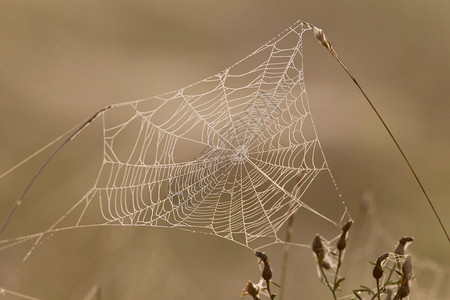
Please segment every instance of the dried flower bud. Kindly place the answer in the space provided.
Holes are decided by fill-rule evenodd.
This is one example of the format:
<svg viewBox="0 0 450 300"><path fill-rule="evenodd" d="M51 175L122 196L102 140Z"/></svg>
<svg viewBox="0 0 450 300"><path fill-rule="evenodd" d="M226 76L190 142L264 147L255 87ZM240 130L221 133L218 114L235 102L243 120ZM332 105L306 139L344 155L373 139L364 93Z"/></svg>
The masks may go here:
<svg viewBox="0 0 450 300"><path fill-rule="evenodd" d="M378 280L379 279L382 277L384 272L382 266L382 262L390 255L387 253L384 254L378 257L372 273L373 277Z"/></svg>
<svg viewBox="0 0 450 300"><path fill-rule="evenodd" d="M379 279L382 277L384 272L381 265L377 264L376 264L373 270L373 274L372 272L374 278L378 280Z"/></svg>
<svg viewBox="0 0 450 300"><path fill-rule="evenodd" d="M248 282L243 291L241 294L241 298L242 298L246 295L248 295L252 296L254 300L259 299L260 299L258 295L259 295L259 287L255 285L252 281L248 281Z"/></svg>
<svg viewBox="0 0 450 300"><path fill-rule="evenodd" d="M352 219L342 226L342 233L339 240L337 244L337 249L340 251L344 250L346 248L347 240L347 233L353 223Z"/></svg>
<svg viewBox="0 0 450 300"><path fill-rule="evenodd" d="M399 241L394 252L396 254L400 255L404 255L406 249L410 242L414 241L414 237L402 237Z"/></svg>
<svg viewBox="0 0 450 300"><path fill-rule="evenodd" d="M347 240L345 234L343 233L339 239L338 244L337 242L337 247L339 251L340 251L344 250L347 245Z"/></svg>
<svg viewBox="0 0 450 300"><path fill-rule="evenodd" d="M331 50L331 46L325 36L322 29L318 28L313 25L312 26L313 33L315 37L319 42L321 44L327 48L327 49Z"/></svg>
<svg viewBox="0 0 450 300"><path fill-rule="evenodd" d="M269 262L268 257L265 253L257 250L255 250L255 256L256 256L264 263L264 267L261 274L263 279L268 282L271 280L272 276L272 272L271 267Z"/></svg>
<svg viewBox="0 0 450 300"><path fill-rule="evenodd" d="M405 280L408 281L411 279L412 275L412 267L411 256L408 255L402 267L402 269L403 275Z"/></svg>
<svg viewBox="0 0 450 300"><path fill-rule="evenodd" d="M262 271L262 278L267 281L270 281L272 277L272 271L270 265L270 264L267 260L265 261L264 262L264 267Z"/></svg>
<svg viewBox="0 0 450 300"><path fill-rule="evenodd" d="M337 244L337 249L341 251L345 249L346 245L346 234L342 233L339 240Z"/></svg>
<svg viewBox="0 0 450 300"><path fill-rule="evenodd" d="M342 233L347 233L352 225L354 223L352 222L354 221L350 220L347 222L341 227Z"/></svg>
<svg viewBox="0 0 450 300"><path fill-rule="evenodd" d="M256 256L264 262L268 260L268 256L263 252L256 250L255 251L255 256Z"/></svg>
<svg viewBox="0 0 450 300"><path fill-rule="evenodd" d="M410 292L409 280L403 280L400 286L394 299L402 299L408 296Z"/></svg>
<svg viewBox="0 0 450 300"><path fill-rule="evenodd" d="M406 236L407 237L403 237L398 241L401 243L405 244L405 243L414 241L414 237L410 237Z"/></svg>
<svg viewBox="0 0 450 300"><path fill-rule="evenodd" d="M315 253L319 260L323 259L325 255L325 252L320 235L318 234L317 234L314 239L312 245L312 249L314 253Z"/></svg>

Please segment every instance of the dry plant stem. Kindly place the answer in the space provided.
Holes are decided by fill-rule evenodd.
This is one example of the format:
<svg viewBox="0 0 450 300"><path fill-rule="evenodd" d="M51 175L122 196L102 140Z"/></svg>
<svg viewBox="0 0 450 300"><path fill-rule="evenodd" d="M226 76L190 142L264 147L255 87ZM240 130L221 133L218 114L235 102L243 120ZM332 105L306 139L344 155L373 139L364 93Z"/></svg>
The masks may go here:
<svg viewBox="0 0 450 300"><path fill-rule="evenodd" d="M272 294L270 288L270 282L268 279L266 282L267 286L267 290L269 294L269 298L272 299Z"/></svg>
<svg viewBox="0 0 450 300"><path fill-rule="evenodd" d="M282 300L284 295L286 277L288 261L289 251L290 248L289 243L291 241L294 228L293 230L294 215L291 215L288 220L287 228L286 241L283 251L282 264L281 272L280 287L281 285L279 296L279 300Z"/></svg>
<svg viewBox="0 0 450 300"><path fill-rule="evenodd" d="M404 159L426 198L430 207L432 208L433 212L446 236L450 244L450 237L445 227L434 206L425 189L411 164L391 131L380 114L362 88L356 79L341 60L339 58L329 42L327 40L322 30L318 28L311 24L308 25L312 28L315 36L324 47L329 51L342 67L357 86L381 122L395 144Z"/></svg>
<svg viewBox="0 0 450 300"><path fill-rule="evenodd" d="M337 298L334 290L325 274L324 270L323 269L322 265L319 260L317 261L319 268L319 269L325 281L327 286L331 292L334 300L337 300Z"/></svg>
<svg viewBox="0 0 450 300"><path fill-rule="evenodd" d="M294 227L293 227L295 215L295 213L289 217L289 218L287 222L286 237L286 242L283 250L282 263L281 271L280 286L279 300L283 300L286 281L287 268L288 264L288 260L290 247L289 243L291 242L294 231ZM300 182L301 179L303 175L301 172L297 175L296 179L296 183ZM296 185L293 190L293 196L297 196L298 191L298 187Z"/></svg>
<svg viewBox="0 0 450 300"><path fill-rule="evenodd" d="M376 295L378 300L381 300L380 295L380 287L379 280L377 277L376 281L377 287L377 295Z"/></svg>
<svg viewBox="0 0 450 300"><path fill-rule="evenodd" d="M340 268L342 264L342 254L343 250L339 250L338 258L338 262L337 266L334 280L334 285L332 286L336 286L336 283L338 279L338 275Z"/></svg>
<svg viewBox="0 0 450 300"><path fill-rule="evenodd" d="M0 235L1 235L12 216L19 205L21 204L24 197L36 179L56 154L68 143L75 138L78 133L79 133L90 124L101 114L107 110L111 108L111 106L108 106L98 111L91 117L77 128L66 140L64 140L61 144L48 158L38 170L32 178L20 196L19 196L10 210L7 216L3 222L0 231Z"/></svg>

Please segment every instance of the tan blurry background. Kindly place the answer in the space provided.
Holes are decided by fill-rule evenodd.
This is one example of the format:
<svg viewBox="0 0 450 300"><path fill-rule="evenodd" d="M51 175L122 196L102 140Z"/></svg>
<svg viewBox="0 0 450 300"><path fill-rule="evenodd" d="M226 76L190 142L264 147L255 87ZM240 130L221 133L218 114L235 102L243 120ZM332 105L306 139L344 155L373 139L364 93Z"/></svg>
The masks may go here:
<svg viewBox="0 0 450 300"><path fill-rule="evenodd" d="M155 95L177 89L219 72L245 56L300 18L323 28L339 54L372 98L411 160L441 215L446 226L450 227L449 179L450 175L450 84L450 25L448 1L342 1L47 1L4 1L0 4L0 172L4 171L106 105ZM218 238L176 231L147 228L108 228L57 234L36 251L11 279L7 288L47 299L81 299L95 285L101 286L103 299L237 299L247 279L258 280L256 261L247 249ZM364 221L359 207L363 192L372 190L382 225L394 238L412 234L417 240L412 247L418 254L437 260L444 269L449 269L449 246L422 194L387 134L351 81L309 33L304 36L305 79L312 112L328 162L357 226ZM9 225L4 237L44 230L76 202L92 186L100 166L102 153L101 125L98 121L59 154L35 184ZM318 282L310 253L301 249L292 249L287 300L303 292L323 299L328 292ZM9 208L49 153L45 153L1 181L0 220L5 217ZM0 287L4 285L30 244L1 252ZM279 274L280 248L266 249ZM387 249L381 244L373 251L380 254Z"/></svg>

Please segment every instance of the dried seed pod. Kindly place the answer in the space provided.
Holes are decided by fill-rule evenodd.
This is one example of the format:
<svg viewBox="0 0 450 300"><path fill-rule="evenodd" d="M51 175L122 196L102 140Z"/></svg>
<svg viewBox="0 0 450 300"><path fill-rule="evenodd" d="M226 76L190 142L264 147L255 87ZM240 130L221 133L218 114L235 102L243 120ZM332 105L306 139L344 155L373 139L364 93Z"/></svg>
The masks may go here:
<svg viewBox="0 0 450 300"><path fill-rule="evenodd" d="M266 253L261 251L255 250L255 256L257 256L260 260L264 262L268 260L268 256L265 254Z"/></svg>
<svg viewBox="0 0 450 300"><path fill-rule="evenodd" d="M342 233L347 233L352 225L354 223L352 222L354 221L350 220L347 222L341 227Z"/></svg>
<svg viewBox="0 0 450 300"><path fill-rule="evenodd" d="M383 276L384 271L382 267L382 263L388 256L389 258L389 253L386 253L378 257L372 273L373 277L378 280L379 279Z"/></svg>
<svg viewBox="0 0 450 300"><path fill-rule="evenodd" d="M255 250L255 256L256 256L264 263L264 267L261 274L262 278L267 282L268 285L271 279L273 274L272 273L271 267L268 258L268 256L263 252Z"/></svg>
<svg viewBox="0 0 450 300"><path fill-rule="evenodd" d="M315 37L319 42L321 44L328 49L331 50L331 46L326 37L322 29L318 28L313 25L312 26L313 33Z"/></svg>
<svg viewBox="0 0 450 300"><path fill-rule="evenodd" d="M350 220L344 224L341 228L342 232L338 242L337 245L337 249L340 251L344 250L346 248L347 240L347 233L354 221Z"/></svg>
<svg viewBox="0 0 450 300"><path fill-rule="evenodd" d="M347 241L346 234L344 233L342 233L337 244L337 249L341 251L345 249L346 247Z"/></svg>
<svg viewBox="0 0 450 300"><path fill-rule="evenodd" d="M406 236L407 237L402 237L399 241L394 252L396 254L400 255L404 255L406 249L410 242L414 241L414 237L410 237Z"/></svg>
<svg viewBox="0 0 450 300"><path fill-rule="evenodd" d="M402 267L403 277L404 275L404 280L408 281L411 279L412 275L412 267L411 256L408 255Z"/></svg>
<svg viewBox="0 0 450 300"><path fill-rule="evenodd" d="M403 280L400 286L394 299L402 299L408 296L410 292L409 280Z"/></svg>
<svg viewBox="0 0 450 300"><path fill-rule="evenodd" d="M399 241L401 243L405 244L405 243L414 241L414 237L404 236L406 237L402 237Z"/></svg>
<svg viewBox="0 0 450 300"><path fill-rule="evenodd" d="M384 272L381 266L382 265L376 264L374 268L372 273L374 278L378 280L379 279L382 277Z"/></svg>
<svg viewBox="0 0 450 300"><path fill-rule="evenodd" d="M272 276L272 272L269 261L265 260L267 261L264 261L264 267L262 271L262 278L267 281L267 282L271 280Z"/></svg>
<svg viewBox="0 0 450 300"><path fill-rule="evenodd" d="M325 257L325 252L320 235L318 234L317 234L314 239L312 245L312 249L314 253L315 253L319 260L323 259L324 255Z"/></svg>

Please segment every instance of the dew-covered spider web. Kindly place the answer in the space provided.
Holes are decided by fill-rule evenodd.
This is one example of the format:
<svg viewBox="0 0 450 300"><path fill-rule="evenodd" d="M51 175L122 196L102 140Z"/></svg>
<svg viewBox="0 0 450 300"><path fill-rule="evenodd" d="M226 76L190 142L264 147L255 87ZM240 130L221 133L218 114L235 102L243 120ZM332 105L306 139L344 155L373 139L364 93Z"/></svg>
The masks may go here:
<svg viewBox="0 0 450 300"><path fill-rule="evenodd" d="M302 61L302 35L305 29L302 23L298 23L239 63L194 85L154 98L128 103L116 108L121 118L111 119L106 113L104 132L105 143L104 162L95 186L82 202L89 209L93 207L101 212L102 218L112 223L144 225L198 230L229 239L250 247L259 239L267 238L273 242L280 242L278 231L290 215L300 209L307 211L333 224L337 224L339 220L330 219L312 206L301 201L302 196L318 174L328 169L314 126L307 100L304 83ZM292 194L295 188L297 195Z"/></svg>
<svg viewBox="0 0 450 300"><path fill-rule="evenodd" d="M39 241L50 232L95 225L129 225L174 228L205 233L231 240L250 248L282 242L278 231L293 213L311 215L333 226L338 226L346 216L346 209L338 200L340 212L331 217L319 209L319 203L305 203L301 198L319 173L324 172L331 175L317 135L306 95L303 70L302 34L310 29L309 25L298 22L239 62L219 73L182 89L151 98L114 105L102 114L104 139L103 163L94 186L76 205L47 231L9 242L16 243L29 239ZM65 218L76 215L74 224L66 225Z"/></svg>

